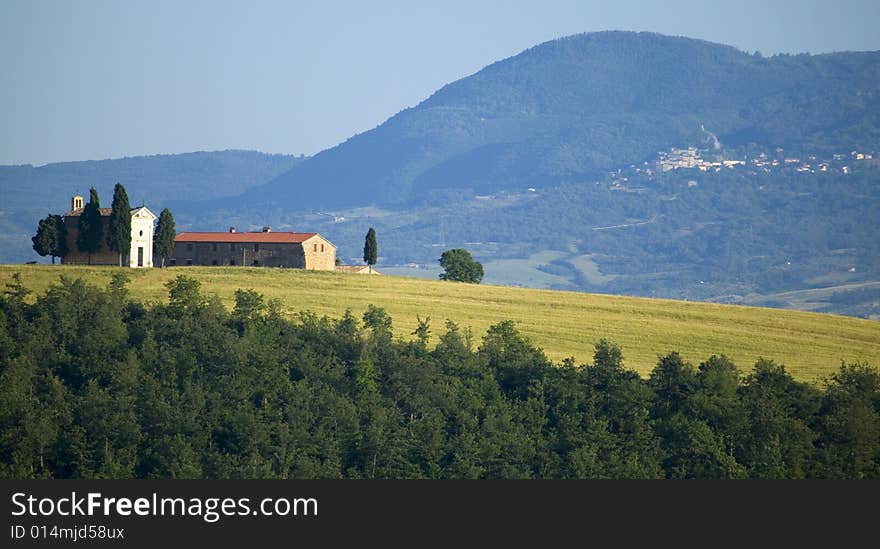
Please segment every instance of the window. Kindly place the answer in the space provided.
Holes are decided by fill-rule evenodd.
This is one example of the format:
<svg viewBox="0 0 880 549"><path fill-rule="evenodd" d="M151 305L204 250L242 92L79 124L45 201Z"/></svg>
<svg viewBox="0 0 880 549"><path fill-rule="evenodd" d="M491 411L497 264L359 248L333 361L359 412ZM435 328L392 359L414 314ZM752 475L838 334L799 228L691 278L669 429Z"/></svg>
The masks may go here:
<svg viewBox="0 0 880 549"><path fill-rule="evenodd" d="M218 264L218 260L214 259L213 261L212 259L212 265L217 266Z"/></svg>
<svg viewBox="0 0 880 549"><path fill-rule="evenodd" d="M324 244L322 243L320 247L321 247L321 252L324 252Z"/></svg>
<svg viewBox="0 0 880 549"><path fill-rule="evenodd" d="M216 243L212 243L212 251L215 251L215 253L218 249L218 244Z"/></svg>
<svg viewBox="0 0 880 549"><path fill-rule="evenodd" d="M192 251L193 249L193 243L187 243L187 249L188 251Z"/></svg>
<svg viewBox="0 0 880 549"><path fill-rule="evenodd" d="M230 243L230 249L231 251L235 251L236 247L235 249L235 245L234 243Z"/></svg>
<svg viewBox="0 0 880 549"><path fill-rule="evenodd" d="M188 266L191 266L193 263L194 262L190 259L189 258L186 262Z"/></svg>
<svg viewBox="0 0 880 549"><path fill-rule="evenodd" d="M173 259L169 259L169 266L176 266L177 260L172 258Z"/></svg>
<svg viewBox="0 0 880 549"><path fill-rule="evenodd" d="M141 236L142 238L143 234L143 230L140 230L139 232L139 236Z"/></svg>
<svg viewBox="0 0 880 549"><path fill-rule="evenodd" d="M313 246L313 251L316 252L318 251L318 246L319 245L315 244Z"/></svg>
<svg viewBox="0 0 880 549"><path fill-rule="evenodd" d="M235 266L236 264L235 260L234 259L229 261L231 262L229 263L231 266Z"/></svg>
<svg viewBox="0 0 880 549"><path fill-rule="evenodd" d="M253 266L259 266L260 264L258 260L254 260L253 262Z"/></svg>
<svg viewBox="0 0 880 549"><path fill-rule="evenodd" d="M259 243L255 243L253 247L253 251L255 252L259 251Z"/></svg>

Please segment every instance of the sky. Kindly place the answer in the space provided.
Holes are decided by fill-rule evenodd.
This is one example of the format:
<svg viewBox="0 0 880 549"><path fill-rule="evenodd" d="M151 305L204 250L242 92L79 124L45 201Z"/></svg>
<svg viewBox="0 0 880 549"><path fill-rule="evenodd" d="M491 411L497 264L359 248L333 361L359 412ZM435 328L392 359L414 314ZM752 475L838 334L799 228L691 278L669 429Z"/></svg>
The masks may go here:
<svg viewBox="0 0 880 549"><path fill-rule="evenodd" d="M585 1L521 0L350 1L82 1L0 0L0 165L45 163L210 150L242 149L289 154L314 154L378 125L401 110L416 105L444 85L547 40L578 33L606 30L650 31L703 39L762 54L880 50L880 4L877 0L793 1Z"/></svg>

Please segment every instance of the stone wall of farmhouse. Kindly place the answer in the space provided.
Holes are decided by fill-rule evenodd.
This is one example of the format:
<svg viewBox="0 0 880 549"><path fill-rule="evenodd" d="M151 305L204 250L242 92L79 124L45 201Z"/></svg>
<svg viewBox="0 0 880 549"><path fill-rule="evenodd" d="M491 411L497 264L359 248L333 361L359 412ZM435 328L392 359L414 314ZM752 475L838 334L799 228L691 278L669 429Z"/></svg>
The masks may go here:
<svg viewBox="0 0 880 549"><path fill-rule="evenodd" d="M297 243L246 243L210 242L177 242L175 248L174 253L170 260L171 265L183 266L192 265L215 266L262 266L296 268L307 268L302 246Z"/></svg>
<svg viewBox="0 0 880 549"><path fill-rule="evenodd" d="M78 227L79 217L75 216L65 217L65 225L67 229L67 242L68 254L64 256L60 261L64 264L119 265L119 257L117 253L109 249L109 245L106 241L106 236L109 230L109 216L102 216L101 219L103 230L102 234L101 249L97 252L91 254L91 261L88 254L79 251L77 247L76 240L79 233Z"/></svg>
<svg viewBox="0 0 880 549"><path fill-rule="evenodd" d="M305 268L313 270L322 270L335 271L335 247L327 241L317 236L310 239L302 244L305 256Z"/></svg>

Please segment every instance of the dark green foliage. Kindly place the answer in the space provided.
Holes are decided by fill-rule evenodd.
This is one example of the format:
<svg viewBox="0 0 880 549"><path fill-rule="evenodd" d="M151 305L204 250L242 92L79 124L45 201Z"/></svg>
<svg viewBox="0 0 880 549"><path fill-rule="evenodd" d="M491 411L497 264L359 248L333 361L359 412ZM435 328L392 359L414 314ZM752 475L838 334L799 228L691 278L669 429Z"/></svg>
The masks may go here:
<svg viewBox="0 0 880 549"><path fill-rule="evenodd" d="M659 417L666 417L678 412L695 391L696 385L696 372L691 364L684 362L677 352L672 352L660 359L650 376L649 383L657 398L657 402L655 415Z"/></svg>
<svg viewBox="0 0 880 549"><path fill-rule="evenodd" d="M378 256L378 252L375 229L371 226L366 234L363 252L363 259L365 263L371 267L377 263Z"/></svg>
<svg viewBox="0 0 880 549"><path fill-rule="evenodd" d="M117 272L105 290L63 277L32 303L21 277L15 275L0 298L0 478L804 478L880 478L880 372L863 364L843 365L822 390L792 380L783 367L762 359L743 381L728 358L714 355L695 369L673 352L661 358L649 381L624 368L621 348L605 340L598 342L592 365L553 364L507 321L491 327L476 349L469 332L448 321L436 347L428 347L428 320L419 320L418 341L394 340L392 320L383 309L369 305L360 324L350 311L338 320L303 312L293 319L282 317L278 302L267 302L255 290L237 290L232 312L202 292L198 282L182 275L168 283L169 303L147 306L129 300L126 274Z"/></svg>
<svg viewBox="0 0 880 549"><path fill-rule="evenodd" d="M426 317L423 321L417 314L417 328L410 334L416 336L418 342L424 350L427 348L427 344L430 337L430 317Z"/></svg>
<svg viewBox="0 0 880 549"><path fill-rule="evenodd" d="M37 233L32 239L33 244L33 248L39 255L43 256L50 255L53 265L56 257L63 257L67 252L67 231L63 216L52 214L39 221Z"/></svg>
<svg viewBox="0 0 880 549"><path fill-rule="evenodd" d="M820 391L810 386L797 382L779 365L770 360L761 359L756 363L754 373L748 376L740 390L741 413L747 418L748 428L740 434L735 443L734 454L738 462L745 466L751 478L805 478L809 472L808 462L812 455L816 434L810 426L819 410L821 399Z"/></svg>
<svg viewBox="0 0 880 549"><path fill-rule="evenodd" d="M131 242L131 208L125 188L119 183L115 184L107 237L109 248L119 254L119 266L123 266L123 258L128 256L130 252Z"/></svg>
<svg viewBox="0 0 880 549"><path fill-rule="evenodd" d="M832 478L880 478L880 390L880 372L863 364L842 364L839 372L833 376L823 396L821 412L815 423L818 428L816 476Z"/></svg>
<svg viewBox="0 0 880 549"><path fill-rule="evenodd" d="M484 273L482 264L474 260L470 253L464 249L453 249L443 252L439 261L440 265L445 271L438 276L442 280L479 284L483 277Z"/></svg>
<svg viewBox="0 0 880 549"><path fill-rule="evenodd" d="M176 230L174 220L170 211L164 207L159 216L158 221L154 235L154 253L161 257L161 267L165 267L165 260L174 253Z"/></svg>
<svg viewBox="0 0 880 549"><path fill-rule="evenodd" d="M78 232L76 242L77 247L80 252L87 253L89 258L89 264L91 264L91 256L95 253L101 251L104 231L101 217L99 200L97 192L94 188L90 188L90 200L84 207L78 221Z"/></svg>

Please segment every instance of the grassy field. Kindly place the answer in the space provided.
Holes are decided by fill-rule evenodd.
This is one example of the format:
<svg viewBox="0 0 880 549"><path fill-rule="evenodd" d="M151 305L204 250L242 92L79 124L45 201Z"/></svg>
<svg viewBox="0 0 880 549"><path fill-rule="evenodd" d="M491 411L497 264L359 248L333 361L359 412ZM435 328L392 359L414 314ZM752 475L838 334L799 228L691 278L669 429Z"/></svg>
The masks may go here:
<svg viewBox="0 0 880 549"><path fill-rule="evenodd" d="M831 315L773 309L581 293L525 289L485 285L472 285L390 276L372 276L259 268L177 268L167 269L126 270L132 277L130 288L134 297L149 303L166 300L165 282L181 273L200 280L206 293L215 294L226 304L231 306L236 288L253 288L270 298L279 298L289 313L305 310L338 318L348 307L358 316L371 304L385 308L393 318L396 336L409 339L416 325L416 316L430 317L434 339L443 331L446 318L471 328L478 340L490 325L508 319L515 321L521 331L556 361L573 355L579 363L591 361L594 342L604 337L622 346L625 364L645 375L654 367L658 356L675 349L695 365L713 354L725 353L734 359L742 372L749 372L758 356L784 363L789 371L801 380L817 381L837 370L841 361L865 361L880 367L880 322ZM39 293L63 274L105 286L115 268L32 265L0 265L0 283L5 284L15 272L21 272L25 285Z"/></svg>

